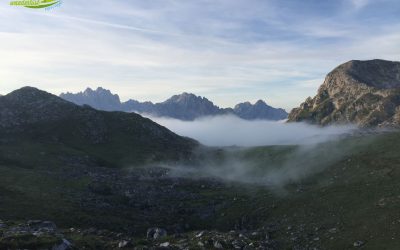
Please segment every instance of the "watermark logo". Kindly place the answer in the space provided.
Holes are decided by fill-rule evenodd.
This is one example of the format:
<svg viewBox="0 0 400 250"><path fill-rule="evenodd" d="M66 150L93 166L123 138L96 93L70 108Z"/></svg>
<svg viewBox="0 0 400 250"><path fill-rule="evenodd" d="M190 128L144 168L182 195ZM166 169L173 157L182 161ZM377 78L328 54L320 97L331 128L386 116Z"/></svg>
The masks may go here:
<svg viewBox="0 0 400 250"><path fill-rule="evenodd" d="M56 7L58 7L62 4L62 0L23 0L21 1L11 1L10 4L12 6L20 6L28 8L37 9L41 9L50 10Z"/></svg>

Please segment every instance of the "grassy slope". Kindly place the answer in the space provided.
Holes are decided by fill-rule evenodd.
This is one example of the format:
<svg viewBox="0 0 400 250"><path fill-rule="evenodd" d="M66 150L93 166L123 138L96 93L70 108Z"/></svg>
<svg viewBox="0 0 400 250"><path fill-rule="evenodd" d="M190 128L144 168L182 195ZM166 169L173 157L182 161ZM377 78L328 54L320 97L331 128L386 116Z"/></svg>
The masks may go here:
<svg viewBox="0 0 400 250"><path fill-rule="evenodd" d="M400 133L391 133L389 134L342 141L351 152L341 160L335 163L324 171L299 182L290 184L283 190L278 190L275 194L261 190L253 191L248 199L231 208L231 213L240 213L247 211L260 221L267 222L279 221L292 230L283 230L277 233L286 240L288 245L292 244L289 238L296 236L296 231L302 228L312 238L317 236L321 239L317 242L325 249L343 249L352 248L352 243L359 239L367 242L367 249L396 249L400 246L398 233L400 229L399 211L400 205L400 184L398 180L400 176L400 154L398 150L400 143ZM258 149L250 154L263 154L268 151ZM337 233L331 234L328 230L337 227ZM300 241L305 241L304 236L300 236ZM323 159L315 159L320 161L323 165ZM344 146L339 144L338 147Z"/></svg>
<svg viewBox="0 0 400 250"><path fill-rule="evenodd" d="M201 188L201 181L177 186L175 191L184 190L198 195L195 200L187 199L183 201L184 205L192 208L201 207L211 202L223 201L224 206L218 207L214 215L205 220L197 218L185 218L194 229L209 228L217 228L221 230L230 230L236 222L245 216L250 225L255 227L272 223L280 225L275 236L283 241L284 246L290 247L294 244L291 238L298 235L298 242L305 242L318 237L314 244L321 246L325 249L341 249L352 248L352 243L357 240L367 241L366 247L373 249L396 249L399 245L398 233L400 229L399 215L400 201L400 155L398 151L400 144L400 133L391 133L383 135L349 139L327 146L328 151L334 148L342 148L349 153L332 162L330 166L321 172L275 190L249 185L244 186L232 183L220 188L209 187ZM134 209L129 213L120 212L98 213L81 209L76 201L71 200L71 193L85 191L90 180L87 176L65 180L61 174L48 174L65 167L60 155L83 157L88 154L92 156L94 162L103 160L111 162L114 158L119 163L118 155L93 148L83 151L79 148L70 148L64 144L50 145L24 141L13 144L0 144L0 213L3 219L32 219L36 218L53 220L63 227L78 225L84 227L94 225L111 226L122 229L126 223L140 222ZM257 158L259 162L254 165L261 169L267 161L278 163L286 159L288 152L293 152L293 147L264 147L239 152L243 157L251 159ZM312 164L324 162L327 151L320 151L325 153L319 158L315 155L307 159ZM165 225L179 218L165 218L160 224ZM159 200L161 204L167 205L180 202ZM337 228L338 233L328 233L330 228ZM118 197L111 197L114 203L120 202ZM162 218L162 214L155 215L155 219ZM128 158L119 161L125 164ZM301 161L301 166L308 163Z"/></svg>

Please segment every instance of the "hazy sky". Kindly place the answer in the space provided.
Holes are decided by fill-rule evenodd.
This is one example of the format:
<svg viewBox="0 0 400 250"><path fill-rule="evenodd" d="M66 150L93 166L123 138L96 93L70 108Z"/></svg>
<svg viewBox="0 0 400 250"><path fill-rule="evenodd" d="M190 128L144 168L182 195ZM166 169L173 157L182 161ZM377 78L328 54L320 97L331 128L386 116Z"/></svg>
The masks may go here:
<svg viewBox="0 0 400 250"><path fill-rule="evenodd" d="M379 59L400 60L400 1L396 0L195 0L130 0L126 1L116 0L65 0L62 6L52 11L9 6L9 0L2 0L0 6L0 94L5 94L16 88L27 85L35 86L56 94L66 91L80 91L87 87L103 86L119 94L123 100L130 98L141 100L161 101L174 94L186 91L205 96L221 106L230 106L240 101L263 99L269 104L289 110L303 101L307 97L315 94L325 75L338 64L353 59Z"/></svg>

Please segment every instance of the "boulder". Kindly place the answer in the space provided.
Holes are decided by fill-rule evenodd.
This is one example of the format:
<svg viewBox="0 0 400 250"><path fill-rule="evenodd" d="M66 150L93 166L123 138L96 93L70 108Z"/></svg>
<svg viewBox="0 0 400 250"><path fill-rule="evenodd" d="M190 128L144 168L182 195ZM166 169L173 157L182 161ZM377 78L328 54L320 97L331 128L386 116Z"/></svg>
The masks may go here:
<svg viewBox="0 0 400 250"><path fill-rule="evenodd" d="M165 229L159 228L151 228L147 230L147 239L150 239L155 240L163 238L167 236L167 231Z"/></svg>

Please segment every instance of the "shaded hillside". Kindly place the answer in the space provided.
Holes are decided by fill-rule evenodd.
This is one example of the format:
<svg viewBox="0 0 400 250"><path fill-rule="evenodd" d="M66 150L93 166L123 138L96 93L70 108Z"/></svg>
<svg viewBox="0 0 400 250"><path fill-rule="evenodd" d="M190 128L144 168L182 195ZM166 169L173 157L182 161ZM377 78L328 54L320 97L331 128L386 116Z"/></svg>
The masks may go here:
<svg viewBox="0 0 400 250"><path fill-rule="evenodd" d="M79 106L64 100L58 97L31 87L25 87L0 98L0 139L10 144L18 144L22 141L48 146L61 147L67 150L71 149L92 155L112 165L125 164L137 164L165 160L171 160L175 161L189 156L192 149L198 144L194 140L181 137L148 119L134 113L112 112L99 111L87 106Z"/></svg>
<svg viewBox="0 0 400 250"><path fill-rule="evenodd" d="M400 62L395 62L380 60L372 60L368 61L350 61L339 66L327 75L324 82L320 87L317 94L314 98L309 98L297 108L293 109L289 115L289 121L304 121L324 125L336 123L355 123L363 127L374 126L398 126L400 122Z"/></svg>

